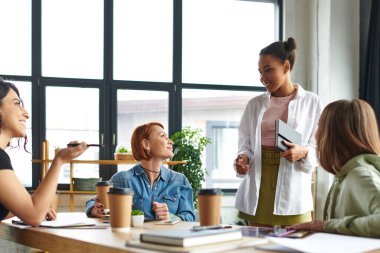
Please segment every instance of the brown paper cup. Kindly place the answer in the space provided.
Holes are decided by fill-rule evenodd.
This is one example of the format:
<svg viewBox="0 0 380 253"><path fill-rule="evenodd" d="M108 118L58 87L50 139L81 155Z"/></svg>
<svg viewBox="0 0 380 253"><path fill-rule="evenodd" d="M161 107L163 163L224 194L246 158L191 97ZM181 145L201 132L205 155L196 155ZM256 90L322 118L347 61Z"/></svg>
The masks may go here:
<svg viewBox="0 0 380 253"><path fill-rule="evenodd" d="M222 198L222 193L221 189L217 188L212 188L208 189L201 189L198 193L199 216L200 220L200 225L203 226L217 225L220 224L220 214Z"/></svg>
<svg viewBox="0 0 380 253"><path fill-rule="evenodd" d="M110 220L111 228L113 232L129 232L131 225L131 213L132 209L133 191L128 188L117 188L113 187L109 189L108 195L110 210Z"/></svg>
<svg viewBox="0 0 380 253"><path fill-rule="evenodd" d="M95 184L96 192L97 197L99 202L102 203L106 212L109 211L109 206L108 195L107 193L112 186L112 183L108 181L100 181Z"/></svg>

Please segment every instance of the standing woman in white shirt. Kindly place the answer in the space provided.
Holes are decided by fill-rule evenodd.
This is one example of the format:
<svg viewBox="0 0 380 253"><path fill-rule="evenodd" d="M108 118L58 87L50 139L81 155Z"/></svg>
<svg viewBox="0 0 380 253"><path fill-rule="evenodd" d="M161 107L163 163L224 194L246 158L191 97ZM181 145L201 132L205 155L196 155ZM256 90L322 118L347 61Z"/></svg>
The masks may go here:
<svg viewBox="0 0 380 253"><path fill-rule="evenodd" d="M250 100L247 105L241 119L239 130L239 149L234 165L237 175L244 178L237 192L235 205L239 212L238 217L247 220L250 226L283 226L296 224L302 222L310 221L313 204L311 190L311 179L312 171L317 165L315 134L322 107L318 96L312 92L306 91L298 84L291 82L291 71L295 62L295 53L296 43L293 38L288 38L286 42L280 41L271 44L261 50L258 65L258 69L261 76L260 80L266 88L267 92ZM279 118L302 135L301 145L285 143L290 149L285 152L278 152L275 147L275 122Z"/></svg>

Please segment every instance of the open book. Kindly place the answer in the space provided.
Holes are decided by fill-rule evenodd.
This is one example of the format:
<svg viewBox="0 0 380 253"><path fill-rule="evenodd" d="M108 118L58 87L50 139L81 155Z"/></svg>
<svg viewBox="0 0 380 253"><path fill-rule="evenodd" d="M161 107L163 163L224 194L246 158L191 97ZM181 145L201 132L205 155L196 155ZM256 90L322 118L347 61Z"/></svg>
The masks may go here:
<svg viewBox="0 0 380 253"><path fill-rule="evenodd" d="M242 233L240 230L230 229L218 229L210 230L196 231L187 229L175 229L171 230L164 230L142 233L140 236L140 240L143 242L163 244L177 246L185 247L202 245L228 241L238 240L242 239Z"/></svg>
<svg viewBox="0 0 380 253"><path fill-rule="evenodd" d="M40 227L59 228L65 228L82 227L95 226L96 224L96 222L95 221L87 220L61 220L57 219L59 220L47 221L43 221L40 225ZM27 225L22 221L18 219L14 219L13 218L12 223L20 225Z"/></svg>

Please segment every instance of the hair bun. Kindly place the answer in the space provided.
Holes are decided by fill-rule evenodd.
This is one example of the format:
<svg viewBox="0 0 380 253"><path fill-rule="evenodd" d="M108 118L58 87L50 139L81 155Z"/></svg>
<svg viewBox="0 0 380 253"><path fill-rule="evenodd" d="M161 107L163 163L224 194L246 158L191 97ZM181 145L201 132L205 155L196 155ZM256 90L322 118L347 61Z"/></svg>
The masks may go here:
<svg viewBox="0 0 380 253"><path fill-rule="evenodd" d="M293 37L289 37L286 42L284 42L285 47L286 51L291 51L296 49L296 42L294 38Z"/></svg>

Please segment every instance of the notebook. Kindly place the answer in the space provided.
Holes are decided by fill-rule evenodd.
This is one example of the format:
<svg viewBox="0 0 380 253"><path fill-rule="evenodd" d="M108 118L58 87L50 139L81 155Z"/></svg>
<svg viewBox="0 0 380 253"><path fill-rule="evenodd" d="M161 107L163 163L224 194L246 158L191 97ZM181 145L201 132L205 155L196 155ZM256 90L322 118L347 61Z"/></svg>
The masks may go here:
<svg viewBox="0 0 380 253"><path fill-rule="evenodd" d="M90 227L94 226L99 227L99 226L96 226L96 222L95 221L83 220L74 220L70 221L64 220L55 220L51 221L43 221L39 226L39 227L56 228L65 228L84 227ZM27 225L22 221L16 218L17 219L13 219L12 222L13 224L22 225ZM105 228L110 227L108 226L100 226Z"/></svg>
<svg viewBox="0 0 380 253"><path fill-rule="evenodd" d="M288 150L288 146L286 146L283 142L284 140L295 144L301 145L301 134L294 129L289 126L284 122L279 119L275 121L275 145L280 151L284 151Z"/></svg>
<svg viewBox="0 0 380 253"><path fill-rule="evenodd" d="M267 238L257 238L259 237L253 238L244 237L240 240L236 240L216 243L203 245L186 247L178 246L174 246L162 245L155 243L147 243L134 240L127 241L126 246L131 247L156 251L166 252L173 253L206 253L232 251L236 249L251 247L258 245L265 244L269 242Z"/></svg>
<svg viewBox="0 0 380 253"><path fill-rule="evenodd" d="M141 234L140 237L141 242L163 244L168 245L185 247L196 246L215 243L237 240L242 240L242 231L234 229L230 229L220 229L208 230L196 231L188 229L184 229L162 230L144 233Z"/></svg>

